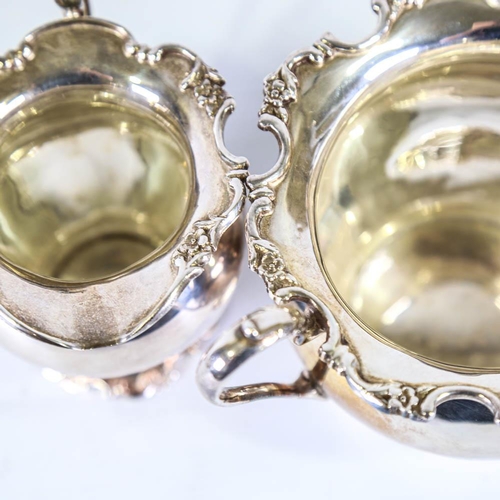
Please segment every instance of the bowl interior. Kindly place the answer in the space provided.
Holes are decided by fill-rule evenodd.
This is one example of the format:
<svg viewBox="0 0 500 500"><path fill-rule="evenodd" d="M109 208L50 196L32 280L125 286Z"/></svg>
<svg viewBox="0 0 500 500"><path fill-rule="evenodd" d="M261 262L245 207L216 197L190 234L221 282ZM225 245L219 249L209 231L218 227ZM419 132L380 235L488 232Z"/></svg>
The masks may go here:
<svg viewBox="0 0 500 500"><path fill-rule="evenodd" d="M353 314L374 332L400 347L431 359L456 365L476 367L500 367L500 76L499 55L489 50L468 52L464 49L423 58L355 103L329 144L320 162L321 169L315 191L314 215L317 250L329 282Z"/></svg>
<svg viewBox="0 0 500 500"><path fill-rule="evenodd" d="M177 125L167 118L108 89L75 86L51 91L21 105L3 121L0 136L0 256L21 272L65 282L88 282L113 276L140 262L155 251L168 249L181 229L193 203L193 171L190 151Z"/></svg>

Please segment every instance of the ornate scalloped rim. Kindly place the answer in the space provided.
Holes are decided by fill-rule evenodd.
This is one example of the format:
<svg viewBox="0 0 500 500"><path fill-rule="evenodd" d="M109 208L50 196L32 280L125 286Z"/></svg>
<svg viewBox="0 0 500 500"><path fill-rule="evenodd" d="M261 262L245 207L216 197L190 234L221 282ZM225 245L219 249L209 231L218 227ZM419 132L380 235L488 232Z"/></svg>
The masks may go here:
<svg viewBox="0 0 500 500"><path fill-rule="evenodd" d="M225 81L216 70L205 65L195 53L181 46L175 45L167 45L154 49L138 44L131 38L124 43L124 52L129 57L134 57L138 62L155 66L168 57L175 56L183 58L192 64L191 71L178 86L183 93L191 89L200 107L204 108L209 118L214 120L213 129L216 144L220 157L229 168L227 175L228 184L232 193L232 202L221 215L212 215L209 219L195 222L190 230L173 256L173 263L178 269L176 279L170 288L165 301L158 305L141 329L125 337L122 341L128 341L140 335L165 316L191 281L200 276L216 251L220 240L224 233L237 219L242 212L246 197L245 180L247 176L248 161L243 157L238 157L229 152L224 141L224 130L226 121L235 108L235 102L224 90Z"/></svg>
<svg viewBox="0 0 500 500"><path fill-rule="evenodd" d="M139 336L166 315L189 284L203 273L205 266L212 258L224 233L239 217L243 209L246 198L246 182L248 163L246 158L236 156L229 152L224 141L224 130L227 119L235 108L235 101L226 92L224 88L225 81L216 70L205 65L195 53L179 45L165 45L154 49L138 44L130 33L119 25L106 22L120 33L123 39L123 51L125 56L135 58L139 63L154 66L169 57L179 57L192 64L191 70L178 86L181 93L191 90L199 106L205 109L209 119L213 120L213 130L216 146L220 157L228 169L226 176L232 198L227 208L220 214L209 215L209 219L195 222L181 243L172 258L172 266L177 269L176 277L165 298L137 328L120 339L120 344L129 341ZM30 42L36 38L37 30L27 37L18 50L8 52L0 61L0 77L3 72L23 71L27 63L35 58L35 53ZM78 345L59 339L21 323L9 312L0 306L0 317L10 325L29 335L48 340L57 345L67 348L79 348ZM85 19L84 15L78 19Z"/></svg>
<svg viewBox="0 0 500 500"><path fill-rule="evenodd" d="M274 133L279 143L280 155L274 167L267 174L250 176L247 181L251 203L247 218L247 238L250 267L263 278L270 295L279 306L299 300L313 305L320 315L325 328L317 331L315 336L325 332L328 340L320 347L319 357L327 366L345 377L351 388L366 401L379 410L422 421L429 421L436 416L437 407L446 401L467 399L483 404L492 412L496 424L500 424L500 397L489 389L471 385L457 385L435 386L414 385L390 380L377 380L365 375L359 361L340 332L339 325L328 307L319 299L300 286L299 281L288 270L283 256L276 246L261 235L263 220L274 213L277 186L286 175L290 165L291 135L288 128L289 114L288 107L298 100L299 81L295 71L301 64L312 64L319 67L335 57L365 50L381 41L391 30L395 22L408 10L423 7L428 0L373 0L372 8L379 16L379 27L375 34L367 40L356 45L346 45L335 40L331 34L326 34L311 48L294 54L275 72L266 79L264 89L264 103L260 113L259 128ZM300 345L313 337L301 336L293 340Z"/></svg>
<svg viewBox="0 0 500 500"><path fill-rule="evenodd" d="M30 44L26 41L16 50L10 51L0 58L0 75L13 71L23 71L27 63L35 58L35 54Z"/></svg>

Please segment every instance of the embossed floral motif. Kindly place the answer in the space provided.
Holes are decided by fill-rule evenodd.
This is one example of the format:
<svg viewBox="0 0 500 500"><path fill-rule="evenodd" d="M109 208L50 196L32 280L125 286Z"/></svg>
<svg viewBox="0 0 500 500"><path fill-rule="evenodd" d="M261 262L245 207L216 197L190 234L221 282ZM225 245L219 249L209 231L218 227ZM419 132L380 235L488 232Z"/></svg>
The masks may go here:
<svg viewBox="0 0 500 500"><path fill-rule="evenodd" d="M408 9L417 8L422 8L427 0L390 0L390 3L393 10L397 12L397 10L403 11Z"/></svg>
<svg viewBox="0 0 500 500"><path fill-rule="evenodd" d="M260 114L270 114L276 116L286 123L289 116L286 106L295 100L294 94L287 86L284 80L283 80L278 77L273 77L266 81L264 92L265 96L263 107L261 109Z"/></svg>
<svg viewBox="0 0 500 500"><path fill-rule="evenodd" d="M211 118L215 117L227 98L227 94L224 89L225 81L215 69L207 67L198 57L190 74L184 80L181 85L182 90L192 89L199 106L205 109L207 113Z"/></svg>
<svg viewBox="0 0 500 500"><path fill-rule="evenodd" d="M193 60L192 70L181 83L180 87L183 91L191 89L200 107L205 109L210 118L214 118L227 98L227 94L224 89L225 81L223 77L214 69L207 66L195 54L190 54L188 57ZM181 50L182 55L186 55L186 50L177 48L171 49L164 47L157 49L151 49L144 45L139 45L135 41L131 40L125 44L124 50L127 57L133 57L140 63L153 65L157 64L164 59L169 52Z"/></svg>
<svg viewBox="0 0 500 500"><path fill-rule="evenodd" d="M390 397L387 406L390 411L396 412L404 416L410 415L419 402L419 399L414 388L407 386L394 386L389 389L389 395Z"/></svg>
<svg viewBox="0 0 500 500"><path fill-rule="evenodd" d="M199 228L187 235L187 236L182 245L179 249L178 254L187 262L189 262L195 258L203 254L211 254L214 250L208 230L204 228Z"/></svg>
<svg viewBox="0 0 500 500"><path fill-rule="evenodd" d="M289 287L297 286L298 282L286 269L284 260L279 253L267 250L257 249L256 258L253 260L252 265L253 269L263 278L269 291L273 293L277 290Z"/></svg>
<svg viewBox="0 0 500 500"><path fill-rule="evenodd" d="M259 274L271 280L275 278L278 273L282 272L285 268L285 264L283 259L270 253L267 253L262 257L260 265L258 269Z"/></svg>
<svg viewBox="0 0 500 500"><path fill-rule="evenodd" d="M33 60L35 56L34 52L30 45L25 44L17 50L8 52L4 57L0 57L0 74L4 72L17 71L23 71L25 68L27 62Z"/></svg>
<svg viewBox="0 0 500 500"><path fill-rule="evenodd" d="M213 80L206 76L201 82L201 83L194 88L194 93L200 106L205 108L209 116L214 117L222 105L226 97L225 91L222 86L221 79Z"/></svg>

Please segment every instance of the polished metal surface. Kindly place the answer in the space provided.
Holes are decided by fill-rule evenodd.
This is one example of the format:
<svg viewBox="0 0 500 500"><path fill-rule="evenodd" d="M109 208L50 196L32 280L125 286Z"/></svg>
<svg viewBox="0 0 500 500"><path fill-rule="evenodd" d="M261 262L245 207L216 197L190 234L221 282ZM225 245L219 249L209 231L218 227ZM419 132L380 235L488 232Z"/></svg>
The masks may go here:
<svg viewBox="0 0 500 500"><path fill-rule="evenodd" d="M90 386L108 387L110 379L126 378L135 374L133 385L137 379L144 380L143 372L151 373L151 369L157 367L156 375L163 370L163 364L182 358L184 352L189 353L193 345L205 336L217 323L237 284L242 256L242 226L238 221L225 234L219 244L216 252L207 265L204 273L190 283L162 319L153 325L141 335L127 342L91 349L71 349L41 340L27 333L20 332L15 325L4 323L0 325L0 344L12 352L41 367L63 374L74 386L75 380L80 384L86 378ZM115 385L124 382L114 380ZM131 385L130 380L125 380L126 384ZM95 379L107 379L102 382Z"/></svg>
<svg viewBox="0 0 500 500"><path fill-rule="evenodd" d="M381 22L373 37L357 45L342 44L328 33L312 47L292 55L266 82L260 126L277 136L281 156L270 172L248 178L251 203L246 227L251 266L263 279L278 308L293 309L298 331L291 335L306 366L312 385L347 407L353 413L391 437L433 452L467 456L500 456L500 353L499 258L500 227L498 130L496 123L500 100L497 65L500 52L500 9L485 0L419 0L402 2L389 0L372 2ZM209 399L218 404L225 404L226 382L216 377L216 363L233 351L234 330L223 336L204 358L199 370L200 386ZM261 398L250 385L229 390L240 391L240 402ZM239 356L241 360L255 351L250 345Z"/></svg>
<svg viewBox="0 0 500 500"><path fill-rule="evenodd" d="M284 308L271 308L263 309L245 318L231 330L213 344L208 354L204 356L198 369L198 379L209 399L215 403L222 406L238 404L273 397L298 396L320 396L321 390L315 386L315 379L305 370L293 384L275 383L263 383L246 385L241 387L227 387L228 379L239 366L253 356L273 346L281 340L289 338L295 334L300 328L294 316Z"/></svg>
<svg viewBox="0 0 500 500"><path fill-rule="evenodd" d="M238 220L244 203L247 160L232 155L223 144L224 125L235 103L226 93L223 78L190 50L172 44L153 49L138 44L123 27L91 17L88 1L58 0L67 18L40 28L27 36L19 48L0 59L0 310L1 316L0 343L24 357L67 376L113 379L134 376L125 393L137 393L139 372L154 370L157 376L216 323L236 283L240 258L241 228Z"/></svg>

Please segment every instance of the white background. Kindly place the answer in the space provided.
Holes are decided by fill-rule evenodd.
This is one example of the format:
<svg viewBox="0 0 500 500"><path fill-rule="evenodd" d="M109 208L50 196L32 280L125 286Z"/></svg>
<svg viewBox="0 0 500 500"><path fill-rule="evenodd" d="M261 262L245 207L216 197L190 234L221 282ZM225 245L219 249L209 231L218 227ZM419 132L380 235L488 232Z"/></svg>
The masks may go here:
<svg viewBox="0 0 500 500"><path fill-rule="evenodd" d="M491 461L466 461L435 456L401 446L365 427L332 403L298 400L271 401L224 410L211 406L197 393L192 365L178 383L149 401L104 401L93 395L70 396L43 379L39 370L5 352L0 352L0 366L3 383L0 395L0 500L32 499L73 500L96 498L117 499L237 499L424 498L477 498L488 495L498 497L500 462ZM236 98L239 108L228 124L227 141L232 152L249 157L253 173L265 171L273 164L277 151L272 135L257 131L257 113L262 100L262 80L293 51L309 45L328 30L347 42L365 37L376 24L368 0L187 0L180 2L161 0L93 0L94 14L123 24L142 42L153 46L169 42L181 43L193 49L227 78L229 92ZM6 50L17 46L23 36L37 26L60 16L60 11L51 0L0 0L0 47ZM295 377L300 365L291 348L284 344L261 356L245 371L248 379L273 377L284 381ZM262 283L245 268L239 289L223 321L226 326L269 301Z"/></svg>

